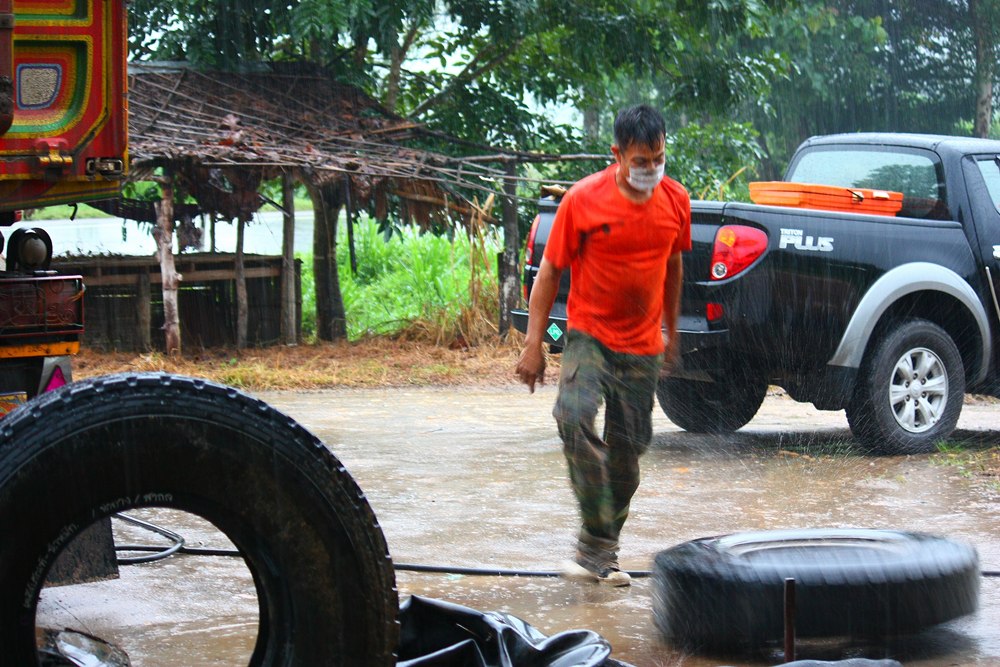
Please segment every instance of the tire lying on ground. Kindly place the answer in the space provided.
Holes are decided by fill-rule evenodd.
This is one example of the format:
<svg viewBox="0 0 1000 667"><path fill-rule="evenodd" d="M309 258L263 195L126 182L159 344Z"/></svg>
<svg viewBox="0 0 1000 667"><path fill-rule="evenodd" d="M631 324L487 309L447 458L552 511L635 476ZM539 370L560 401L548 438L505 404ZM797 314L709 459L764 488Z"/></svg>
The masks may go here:
<svg viewBox="0 0 1000 667"><path fill-rule="evenodd" d="M258 634L250 665L392 665L398 634L398 605L393 568L382 532L366 499L350 475L322 443L287 416L235 390L199 380L159 374L110 376L77 383L39 397L0 421L0 641L6 661L20 665L36 664L35 614L38 595L53 560L75 534L102 516L142 506L170 507L196 514L214 523L239 548L254 579L259 607Z"/></svg>
<svg viewBox="0 0 1000 667"><path fill-rule="evenodd" d="M845 529L807 529L739 533L690 541L658 553L654 560L654 621L666 641L690 651L724 652L754 649L784 636L784 579L795 578L795 630L798 637L877 637L910 633L972 612L977 608L979 581L978 556L973 548L926 534L879 530Z"/></svg>

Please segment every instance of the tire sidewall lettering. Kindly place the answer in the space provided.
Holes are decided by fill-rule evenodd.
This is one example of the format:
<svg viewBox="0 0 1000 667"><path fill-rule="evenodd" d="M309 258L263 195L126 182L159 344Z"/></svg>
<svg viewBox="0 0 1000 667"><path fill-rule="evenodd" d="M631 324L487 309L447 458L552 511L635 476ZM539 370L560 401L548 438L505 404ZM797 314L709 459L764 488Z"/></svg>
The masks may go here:
<svg viewBox="0 0 1000 667"><path fill-rule="evenodd" d="M31 610L34 606L37 592L43 583L42 579L48 571L50 566L73 537L79 532L81 527L76 523L71 523L62 527L56 538L49 543L33 569L26 583L23 598L22 605L25 610Z"/></svg>
<svg viewBox="0 0 1000 667"><path fill-rule="evenodd" d="M101 504L91 511L92 520L96 520L126 510L144 506L172 506L174 502L174 494L167 492L149 492L137 494L131 497L121 497L109 502Z"/></svg>

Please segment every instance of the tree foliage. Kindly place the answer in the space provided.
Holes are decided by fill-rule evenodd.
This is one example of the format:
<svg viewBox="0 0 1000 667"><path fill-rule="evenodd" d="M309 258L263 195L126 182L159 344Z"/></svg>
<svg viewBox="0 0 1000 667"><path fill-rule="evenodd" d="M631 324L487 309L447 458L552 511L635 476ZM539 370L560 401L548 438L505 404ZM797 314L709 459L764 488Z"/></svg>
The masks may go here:
<svg viewBox="0 0 1000 667"><path fill-rule="evenodd" d="M239 69L279 60L309 61L376 97L389 110L464 141L434 147L451 152L482 152L484 146L523 151L607 153L615 111L629 104L647 101L663 109L668 119L667 170L698 197L746 196L746 180L779 177L793 149L809 135L864 130L989 133L992 128L1000 25L1000 0L131 0L130 53L139 60L183 60L204 68ZM338 193L312 193L317 223L314 255L320 337L337 336L345 327L335 254ZM556 179L575 179L600 165L577 163L530 166L532 174ZM554 120L545 108L578 109L584 124ZM509 268L516 253L505 252Z"/></svg>
<svg viewBox="0 0 1000 667"><path fill-rule="evenodd" d="M765 156L764 167L767 177L778 177L791 152L806 137L816 134L863 131L896 131L942 133L965 133L976 116L979 93L986 87L991 106L982 122L988 129L995 90L976 79L993 82L1000 30L1000 2L993 0L803 0L773 17L769 47L788 56L793 65L787 78L775 81L767 105L742 110L761 132ZM977 38L982 45L977 53Z"/></svg>
<svg viewBox="0 0 1000 667"><path fill-rule="evenodd" d="M773 74L774 62L767 56L741 56L735 61L715 48L722 39L765 32L769 4L759 0L672 1L640 0L293 0L135 0L132 5L131 51L136 59L185 60L206 67L232 68L275 59L308 59L322 64L379 97L390 109L471 141L524 149L553 149L572 139L570 132L540 115L532 105L550 104L592 106L609 102L604 85L610 80L659 80L672 97L684 97L703 105L725 106L757 89Z"/></svg>
<svg viewBox="0 0 1000 667"><path fill-rule="evenodd" d="M236 68L273 60L305 59L322 64L343 79L362 87L393 111L470 142L526 150L606 152L614 111L630 102L652 102L665 110L676 133L678 162L712 156L720 162L691 169L695 191L729 179L722 172L742 162L761 162L760 175L776 177L795 146L808 135L844 131L873 130L988 133L992 121L1000 26L1000 0L280 0L132 0L131 51L136 59L185 60L204 67ZM581 129L540 112L545 106L578 109L585 120Z"/></svg>
<svg viewBox="0 0 1000 667"><path fill-rule="evenodd" d="M232 68L266 59L271 54L278 39L287 32L290 16L287 4L270 0L134 0L130 4L129 27L129 45L132 58L177 61L186 61L209 68Z"/></svg>

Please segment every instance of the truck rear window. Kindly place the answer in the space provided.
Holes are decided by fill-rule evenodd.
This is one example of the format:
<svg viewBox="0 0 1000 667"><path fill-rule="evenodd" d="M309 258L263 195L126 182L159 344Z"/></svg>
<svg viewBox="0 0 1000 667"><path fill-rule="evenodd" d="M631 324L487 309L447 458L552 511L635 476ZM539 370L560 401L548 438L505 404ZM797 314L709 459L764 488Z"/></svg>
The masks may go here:
<svg viewBox="0 0 1000 667"><path fill-rule="evenodd" d="M785 180L794 182L895 191L904 193L903 206L897 216L946 220L948 213L945 198L945 188L938 162L929 153L886 149L880 146L869 148L824 147L820 146L802 151L790 168Z"/></svg>
<svg viewBox="0 0 1000 667"><path fill-rule="evenodd" d="M991 199L996 209L1000 212L1000 158L990 158L977 160L977 165L983 177Z"/></svg>

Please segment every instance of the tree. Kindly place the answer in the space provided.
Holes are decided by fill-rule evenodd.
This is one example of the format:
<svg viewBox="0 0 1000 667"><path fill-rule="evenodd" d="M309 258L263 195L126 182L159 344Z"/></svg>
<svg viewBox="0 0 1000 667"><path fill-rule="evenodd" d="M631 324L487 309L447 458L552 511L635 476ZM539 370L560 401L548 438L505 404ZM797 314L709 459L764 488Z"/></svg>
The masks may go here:
<svg viewBox="0 0 1000 667"><path fill-rule="evenodd" d="M129 26L129 48L132 58L139 60L160 60L183 61L210 68L230 69L251 63L270 60L279 41L288 34L292 4L274 0L134 0L130 3Z"/></svg>
<svg viewBox="0 0 1000 667"><path fill-rule="evenodd" d="M788 77L775 83L765 105L746 109L760 133L765 155L764 171L768 177L778 177L793 149L807 136L826 133L881 130L950 134L971 131L978 136L987 136L994 108L997 49L1000 21L1000 1L987 0L808 0L786 8L775 20L769 47L787 55L793 66Z"/></svg>
<svg viewBox="0 0 1000 667"><path fill-rule="evenodd" d="M763 106L774 82L788 76L789 60L770 46L768 39L776 17L792 2L732 2L709 3L677 2L667 11L669 29L659 34L650 68L622 69L598 75L583 86L577 102L584 116L586 137L592 152L605 152L612 139L612 121L617 110L632 103L651 102L664 110L668 121L667 171L697 196L724 197L734 182L745 183L761 158L756 133L743 112Z"/></svg>
<svg viewBox="0 0 1000 667"><path fill-rule="evenodd" d="M988 137L993 118L994 81L997 75L996 62L1000 52L1000 0L968 0L968 15L972 29L975 52L975 67L974 86L976 98L973 135L979 137Z"/></svg>
<svg viewBox="0 0 1000 667"><path fill-rule="evenodd" d="M720 0L716 2L632 0L365 0L133 0L130 51L136 59L183 60L209 67L234 67L280 59L305 59L321 64L382 100L388 109L470 141L520 149L562 147L580 137L548 120L528 103L592 106L608 101L601 88L610 80L669 80L677 91L695 93L694 104L713 97L718 104L739 97L748 83L752 88L775 72L767 57L722 58L719 41L765 33L771 10L785 6L791 0Z"/></svg>
<svg viewBox="0 0 1000 667"><path fill-rule="evenodd" d="M164 318L165 349L168 355L179 355L181 351L181 334L178 304L178 294L181 277L176 270L172 248L174 229L174 178L170 170L164 170L165 172L159 180L162 193L161 198L155 205L157 221L153 234L157 245L157 256L161 271Z"/></svg>
<svg viewBox="0 0 1000 667"><path fill-rule="evenodd" d="M776 79L760 103L741 106L741 115L751 120L758 133L762 152L761 177L765 179L779 179L788 158L801 141L811 135L873 128L884 119L885 110L878 101L888 82L883 51L888 38L880 18L859 16L848 11L847 3L808 0L798 5L788 7L773 16L770 33L764 41L769 49L784 54L790 66L784 76Z"/></svg>
<svg viewBox="0 0 1000 667"><path fill-rule="evenodd" d="M493 0L285 0L134 0L131 45L134 59L184 60L210 68L236 68L279 59L310 60L381 99L390 111L417 119L429 128L469 142L434 146L451 152L480 151L485 143L514 151L579 149L579 134L546 118L529 102L570 104L587 99L600 104L599 90L605 81L649 80L657 71L679 81L686 62L701 62L702 80L683 84L705 96L715 87L712 72L732 72L713 56L713 43L720 34L756 28L766 3L761 0L722 0L709 4L687 0L666 3L649 0ZM317 217L316 268L321 338L341 336L344 328L335 260L336 222L341 203L334 192L310 185ZM761 73L760 59L743 59L735 71ZM735 94L742 84L732 75L725 90ZM418 66L421 58L434 60L436 67ZM515 249L520 246L516 236L507 240Z"/></svg>
<svg viewBox="0 0 1000 667"><path fill-rule="evenodd" d="M857 1L857 11L879 16L884 23L888 37L881 61L888 74L879 105L885 109L889 129L950 134L961 131L960 126L974 116L976 94L973 84L975 76L975 49L968 48L972 41L972 26L967 0L880 0L873 8Z"/></svg>

